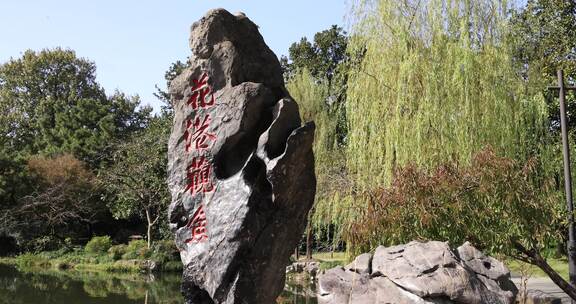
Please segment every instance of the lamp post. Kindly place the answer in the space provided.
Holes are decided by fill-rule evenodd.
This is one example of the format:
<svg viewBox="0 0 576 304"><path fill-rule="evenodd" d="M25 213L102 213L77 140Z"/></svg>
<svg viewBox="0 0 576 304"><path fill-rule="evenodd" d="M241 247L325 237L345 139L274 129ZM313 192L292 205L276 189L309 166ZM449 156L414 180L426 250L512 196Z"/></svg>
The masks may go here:
<svg viewBox="0 0 576 304"><path fill-rule="evenodd" d="M569 270L569 281L572 286L576 287L576 253L575 230L573 210L572 185L571 174L570 155L568 139L567 121L566 114L565 96L566 90L576 90L576 87L568 87L564 86L564 75L562 70L558 70L557 74L558 78L558 87L549 87L550 89L559 90L560 110L560 120L563 149L564 175L566 200L568 212L569 229L568 234L569 239L567 246Z"/></svg>

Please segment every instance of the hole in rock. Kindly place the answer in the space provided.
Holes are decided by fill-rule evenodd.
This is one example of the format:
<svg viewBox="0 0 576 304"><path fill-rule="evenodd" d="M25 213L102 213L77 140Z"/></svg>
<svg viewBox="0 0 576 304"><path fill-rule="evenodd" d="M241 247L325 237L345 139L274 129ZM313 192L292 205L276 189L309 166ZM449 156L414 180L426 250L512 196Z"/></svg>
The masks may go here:
<svg viewBox="0 0 576 304"><path fill-rule="evenodd" d="M188 300L187 303L215 304L214 303L214 302L211 298L206 290L200 288L193 284L188 282L184 282L182 285L182 290Z"/></svg>
<svg viewBox="0 0 576 304"><path fill-rule="evenodd" d="M269 127L272 121L272 107L263 110L261 117L256 126L251 130L247 130L241 131L229 137L223 145L218 153L214 157L214 171L217 179L225 179L234 175L239 171L240 171L250 156L256 149L260 135Z"/></svg>
<svg viewBox="0 0 576 304"><path fill-rule="evenodd" d="M266 176L266 166L263 160L255 156L252 156L244 169L244 179L248 184L252 185L253 189L256 193L252 193L258 195L262 198L267 198L271 196L272 192L272 187Z"/></svg>

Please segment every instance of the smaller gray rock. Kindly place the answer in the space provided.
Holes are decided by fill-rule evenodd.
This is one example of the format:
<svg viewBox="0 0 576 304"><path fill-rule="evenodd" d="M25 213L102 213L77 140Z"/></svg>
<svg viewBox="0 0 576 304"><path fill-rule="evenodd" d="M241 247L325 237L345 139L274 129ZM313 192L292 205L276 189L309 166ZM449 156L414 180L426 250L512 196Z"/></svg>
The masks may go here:
<svg viewBox="0 0 576 304"><path fill-rule="evenodd" d="M429 301L421 298L399 287L386 277L378 277L372 278L367 274L361 274L347 270L342 267L337 267L327 271L322 276L318 284L318 304L347 304L351 303L358 304L385 304L389 303L400 304L420 304L443 303L453 303L449 301Z"/></svg>
<svg viewBox="0 0 576 304"><path fill-rule="evenodd" d="M360 274L370 274L371 270L372 254L368 253L364 253L356 257L353 262L352 262L346 266L346 269Z"/></svg>
<svg viewBox="0 0 576 304"><path fill-rule="evenodd" d="M407 244L389 247L379 246L372 257L368 254L360 255L350 264L345 267L338 267L327 271L319 276L319 303L427 303L512 304L516 298L517 290L509 277L509 272L502 263L481 253L469 244L461 245L460 252L451 249L446 242L428 241L430 242L411 242ZM485 267L488 262L492 268ZM484 267L474 271L480 266Z"/></svg>
<svg viewBox="0 0 576 304"><path fill-rule="evenodd" d="M466 242L455 250L459 257L465 265L476 273L487 277L493 280L498 280L510 277L510 271L503 263L491 257L485 255L479 250L472 246L469 242Z"/></svg>
<svg viewBox="0 0 576 304"><path fill-rule="evenodd" d="M303 262L295 262L292 264L286 267L286 273L300 273L305 272L311 275L312 276L316 276L320 269L320 263L316 261L305 261Z"/></svg>
<svg viewBox="0 0 576 304"><path fill-rule="evenodd" d="M561 299L559 298L539 290L527 290L525 294L523 292L518 295L517 302L525 304L561 304Z"/></svg>
<svg viewBox="0 0 576 304"><path fill-rule="evenodd" d="M313 277L317 275L320 269L320 263L316 261L310 261L312 262L307 262L305 266L304 267L304 271L311 275Z"/></svg>

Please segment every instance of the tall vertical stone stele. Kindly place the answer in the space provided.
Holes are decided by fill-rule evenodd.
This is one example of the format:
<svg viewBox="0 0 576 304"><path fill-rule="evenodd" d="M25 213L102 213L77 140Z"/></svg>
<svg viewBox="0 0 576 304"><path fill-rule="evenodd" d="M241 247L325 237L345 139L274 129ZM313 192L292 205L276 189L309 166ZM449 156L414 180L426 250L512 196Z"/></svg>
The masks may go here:
<svg viewBox="0 0 576 304"><path fill-rule="evenodd" d="M313 204L316 188L312 146L315 127L313 123L302 124L298 107L285 88L279 61L265 43L255 24L242 14L234 15L222 9L210 10L202 19L192 24L190 40L191 51L190 66L172 81L169 90L174 108L174 121L169 143L168 183L172 195L169 216L184 267L182 290L188 304L229 303L269 304L274 302L284 286L286 265L306 226L308 213Z"/></svg>

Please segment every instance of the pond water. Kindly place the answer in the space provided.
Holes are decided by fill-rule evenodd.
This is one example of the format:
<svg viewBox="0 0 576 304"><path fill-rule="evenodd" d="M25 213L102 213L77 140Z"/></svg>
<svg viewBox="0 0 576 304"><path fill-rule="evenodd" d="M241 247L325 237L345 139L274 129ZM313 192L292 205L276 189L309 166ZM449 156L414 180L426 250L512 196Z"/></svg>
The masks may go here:
<svg viewBox="0 0 576 304"><path fill-rule="evenodd" d="M153 277L142 275L123 274L113 275L104 273L80 272L72 270L65 271L47 270L26 271L22 272L10 266L0 265L0 304L59 304L63 303L72 304L125 304L138 303L150 304L154 303L171 304L183 304L184 300L180 294L180 274L165 274ZM316 300L313 295L313 287L307 287L289 282L277 303L288 304L317 304Z"/></svg>

